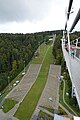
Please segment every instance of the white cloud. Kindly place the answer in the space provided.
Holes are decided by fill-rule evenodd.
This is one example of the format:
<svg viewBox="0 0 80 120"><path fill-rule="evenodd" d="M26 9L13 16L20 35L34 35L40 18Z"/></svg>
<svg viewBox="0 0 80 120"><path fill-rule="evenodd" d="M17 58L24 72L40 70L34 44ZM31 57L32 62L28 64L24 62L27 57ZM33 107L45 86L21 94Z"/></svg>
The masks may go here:
<svg viewBox="0 0 80 120"><path fill-rule="evenodd" d="M4 0L0 1L0 22L9 22L13 21L11 22L15 21L19 22L27 20L31 21L36 20L34 21L39 20L43 18L47 15L50 8L50 6L53 0L48 0L50 1L46 0Z"/></svg>
<svg viewBox="0 0 80 120"><path fill-rule="evenodd" d="M66 6L67 8L69 4L69 0L37 0L13 0L15 1L7 0L2 0L4 1L0 1L0 22L0 32L21 33L36 32L40 31L53 30L64 29L65 23L66 21L65 16L65 12ZM68 24L69 28L70 28L78 11L79 7L80 0L74 0L73 2L74 12L70 17ZM76 29L80 30L79 25L80 22L79 22L76 28Z"/></svg>

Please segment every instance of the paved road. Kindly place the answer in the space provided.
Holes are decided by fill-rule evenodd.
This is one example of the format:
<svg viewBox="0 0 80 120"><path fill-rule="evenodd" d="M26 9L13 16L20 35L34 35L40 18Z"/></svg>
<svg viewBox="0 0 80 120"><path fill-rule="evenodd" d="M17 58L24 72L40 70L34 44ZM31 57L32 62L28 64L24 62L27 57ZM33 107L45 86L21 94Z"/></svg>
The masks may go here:
<svg viewBox="0 0 80 120"><path fill-rule="evenodd" d="M10 115L10 116L4 113L3 112L0 108L0 120L18 120L18 119Z"/></svg>
<svg viewBox="0 0 80 120"><path fill-rule="evenodd" d="M68 108L75 114L72 115L78 116L73 110L66 102L64 97L65 93L65 80L63 80L64 84L63 89L63 101Z"/></svg>

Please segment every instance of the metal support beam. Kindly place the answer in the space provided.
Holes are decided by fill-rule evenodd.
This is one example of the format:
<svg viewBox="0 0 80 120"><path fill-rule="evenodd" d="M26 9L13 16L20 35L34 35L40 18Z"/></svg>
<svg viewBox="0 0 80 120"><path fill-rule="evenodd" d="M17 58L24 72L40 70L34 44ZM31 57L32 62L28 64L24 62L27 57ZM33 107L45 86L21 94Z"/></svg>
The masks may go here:
<svg viewBox="0 0 80 120"><path fill-rule="evenodd" d="M70 30L71 33L72 31L79 20L80 18L80 7L79 10L74 21Z"/></svg>
<svg viewBox="0 0 80 120"><path fill-rule="evenodd" d="M69 18L70 13L72 4L73 2L73 0L70 0L69 3L69 5L67 15L67 20L65 26L65 32L67 27L67 22Z"/></svg>
<svg viewBox="0 0 80 120"><path fill-rule="evenodd" d="M72 7L73 0L70 0L69 3L68 11L67 18L68 20L69 18L70 13L71 9L71 5Z"/></svg>

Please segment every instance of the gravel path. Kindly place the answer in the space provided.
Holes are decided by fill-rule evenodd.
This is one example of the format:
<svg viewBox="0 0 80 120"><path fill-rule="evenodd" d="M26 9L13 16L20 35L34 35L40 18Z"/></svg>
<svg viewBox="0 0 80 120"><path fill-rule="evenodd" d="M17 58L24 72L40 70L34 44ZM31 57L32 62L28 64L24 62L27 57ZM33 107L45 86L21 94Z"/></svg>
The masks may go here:
<svg viewBox="0 0 80 120"><path fill-rule="evenodd" d="M34 115L38 116L38 114L40 110L39 111L39 106L45 106L43 107L58 109L59 103L59 83L60 83L59 79L61 68L60 66L51 64L50 67L47 81L44 89L42 94L40 98L37 106L33 114L31 119L32 119ZM50 100L51 99L53 100Z"/></svg>
<svg viewBox="0 0 80 120"><path fill-rule="evenodd" d="M58 89L59 85L58 87L59 83L59 79L60 73L60 66L54 65L50 65L50 68L48 77L47 82L45 86L44 90L42 94L38 104L41 106L44 106L50 108L58 109L58 101L59 99L58 96L59 98L58 94L59 90L58 92L59 88ZM49 99L52 98L52 100Z"/></svg>
<svg viewBox="0 0 80 120"><path fill-rule="evenodd" d="M28 70L26 75L24 76L19 84L5 97L8 98L13 98L11 99L18 101L19 103L22 99L23 100L24 97L28 92L31 87L35 81L37 77L40 70L41 66L40 64L31 64Z"/></svg>
<svg viewBox="0 0 80 120"><path fill-rule="evenodd" d="M13 116L19 106L19 104L23 101L24 97L25 97L32 86L36 80L41 68L41 64L31 64L27 72L24 76L19 84L5 97L8 98L12 98L14 100L18 101L18 105L17 103L7 114Z"/></svg>

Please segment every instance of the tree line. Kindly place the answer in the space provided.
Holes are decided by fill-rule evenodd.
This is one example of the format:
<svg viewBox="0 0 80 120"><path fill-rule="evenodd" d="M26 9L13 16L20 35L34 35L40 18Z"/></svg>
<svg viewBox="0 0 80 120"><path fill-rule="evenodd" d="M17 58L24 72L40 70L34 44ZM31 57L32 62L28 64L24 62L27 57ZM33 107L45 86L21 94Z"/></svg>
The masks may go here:
<svg viewBox="0 0 80 120"><path fill-rule="evenodd" d="M27 65L33 56L39 45L44 42L45 42L46 44L49 39L49 35L55 34L57 35L56 40L54 43L53 52L54 57L55 55L56 60L56 64L61 64L62 60L61 43L60 39L61 39L62 34L62 30L58 30L54 31L48 31L28 34L22 34L2 33L0 35L0 91L4 89L8 84L8 75L11 82L20 72L24 67L24 61L26 66ZM80 33L76 33L78 32L74 33L78 36L80 35ZM72 35L72 39L73 37L75 35Z"/></svg>
<svg viewBox="0 0 80 120"><path fill-rule="evenodd" d="M39 45L38 43L39 43L41 44L44 40L44 36L42 34L38 34L34 33L36 34L0 34L0 91L4 89L6 86L7 84L8 86L8 76L10 77L10 81L14 79L20 72L23 69L24 65L24 61L26 66L27 65L33 56L35 51L36 51Z"/></svg>
<svg viewBox="0 0 80 120"><path fill-rule="evenodd" d="M35 52L41 43L42 44L44 41L47 45L47 43L49 39L48 35L52 35L53 32L56 32L54 31L44 31L46 32L41 32L26 34L20 34L16 33L18 34L6 33L0 33L0 91L2 91L9 83L11 81L23 70L24 66L25 63L25 66L29 63L33 56ZM9 76L9 80L8 82L8 78ZM59 34L59 31L58 32Z"/></svg>

